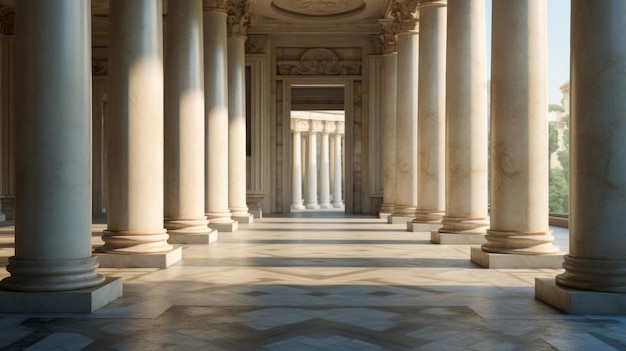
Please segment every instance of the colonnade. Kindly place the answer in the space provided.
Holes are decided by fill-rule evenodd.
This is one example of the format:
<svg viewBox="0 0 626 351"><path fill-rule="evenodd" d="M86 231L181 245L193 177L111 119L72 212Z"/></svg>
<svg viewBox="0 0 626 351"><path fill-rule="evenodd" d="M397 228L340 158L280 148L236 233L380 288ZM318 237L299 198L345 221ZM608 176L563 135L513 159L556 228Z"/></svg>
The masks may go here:
<svg viewBox="0 0 626 351"><path fill-rule="evenodd" d="M392 3L395 24L381 23L383 46L388 47L391 35L397 38L396 90L391 82L385 83L386 98L396 95L396 110L385 105L384 121L395 121L395 131L384 129L385 180L382 211L391 223L407 223L408 231L431 231L431 241L436 244L482 244L471 248L471 261L486 268L565 268L565 273L554 279L537 279L536 291L538 298L570 313L624 313L626 304L626 284L622 273L626 264L626 240L618 234L625 225L623 166L626 159L620 146L626 131L617 120L623 117L626 101L616 97L626 79L621 69L626 43L616 39L625 28L620 16L626 15L626 4L617 0L599 3L587 0L572 0L571 142L572 146L570 204L570 253L565 256L554 244L548 221L548 150L546 37L547 7L543 1L493 0L491 66L490 127L487 123L487 85L485 47L485 0L440 0L396 1ZM487 150L490 154L490 214L488 209ZM394 74L396 63L389 58L385 60L387 74ZM415 15L419 10L419 26Z"/></svg>
<svg viewBox="0 0 626 351"><path fill-rule="evenodd" d="M110 113L107 122L107 226L102 235L103 245L92 253L91 232L91 16L89 2L74 0L16 2L16 83L16 113L17 167L15 237L15 253L6 269L12 274L0 283L0 307L1 311L72 312L91 312L122 295L121 279L106 279L95 272L97 267L145 267L166 268L182 259L181 243L208 244L217 240L217 231L237 230L237 221L252 222L246 204L245 54L243 45L249 20L249 1L224 1L178 0L169 2L165 55L163 48L163 9L161 0L111 0L110 5L110 52L108 64ZM54 292L53 299L37 294Z"/></svg>
<svg viewBox="0 0 626 351"><path fill-rule="evenodd" d="M342 170L343 166L342 141L345 130L345 122L330 120L291 118L292 144L292 201L291 210L340 208L344 207L342 188L343 179ZM307 144L303 147L303 134L306 135ZM320 141L319 150L317 146L318 137ZM303 179L305 183L303 193ZM320 167L318 171L318 159Z"/></svg>

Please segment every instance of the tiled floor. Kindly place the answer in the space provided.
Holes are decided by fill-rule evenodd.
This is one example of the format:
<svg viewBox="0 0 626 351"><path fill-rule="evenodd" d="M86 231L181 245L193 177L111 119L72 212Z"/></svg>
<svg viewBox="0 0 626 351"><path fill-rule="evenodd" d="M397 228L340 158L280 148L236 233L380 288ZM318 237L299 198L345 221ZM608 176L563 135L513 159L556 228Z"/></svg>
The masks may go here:
<svg viewBox="0 0 626 351"><path fill-rule="evenodd" d="M237 233L220 233L220 240L211 246L185 245L183 262L166 269L100 269L104 275L124 277L124 296L93 314L34 315L0 314L0 348L7 350L266 350L271 351L352 350L626 350L626 316L568 316L534 299L534 277L554 277L560 270L491 270L479 268L469 261L469 246L431 245L429 233L408 233L403 225L391 225L372 217L349 217L336 213L326 213L322 219L304 212L289 218L265 218L249 225L241 225ZM12 250L10 228L0 231L0 259L5 263ZM567 250L567 230L556 229L557 245ZM102 230L103 225L94 225L94 232Z"/></svg>

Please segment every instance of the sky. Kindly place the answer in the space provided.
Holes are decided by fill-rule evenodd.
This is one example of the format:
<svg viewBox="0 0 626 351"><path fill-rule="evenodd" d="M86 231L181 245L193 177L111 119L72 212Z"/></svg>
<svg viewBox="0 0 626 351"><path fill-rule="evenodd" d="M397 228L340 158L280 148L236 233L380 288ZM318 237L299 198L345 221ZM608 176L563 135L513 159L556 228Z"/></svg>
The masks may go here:
<svg viewBox="0 0 626 351"><path fill-rule="evenodd" d="M547 7L548 67L548 104L561 104L562 94L559 88L564 83L569 80L569 62L570 42L569 38L570 22L570 0L536 0L539 1L547 1ZM491 6L492 0L486 0L487 43L491 43L490 42L491 24ZM488 44L488 59L490 62L490 45Z"/></svg>

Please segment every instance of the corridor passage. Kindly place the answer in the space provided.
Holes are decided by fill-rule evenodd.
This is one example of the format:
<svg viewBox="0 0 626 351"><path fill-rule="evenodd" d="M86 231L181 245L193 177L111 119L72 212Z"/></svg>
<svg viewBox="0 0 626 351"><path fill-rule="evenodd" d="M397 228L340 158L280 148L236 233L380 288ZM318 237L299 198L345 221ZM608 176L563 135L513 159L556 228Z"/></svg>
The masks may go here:
<svg viewBox="0 0 626 351"><path fill-rule="evenodd" d="M404 224L392 225L373 217L351 216L340 213L298 213L288 217L267 217L242 226L235 233L219 233L219 241L210 245L184 245L182 262L167 269L98 269L104 275L124 277L124 296L92 314L0 314L0 350L269 350L273 351L346 350L626 350L626 316L573 316L564 314L534 298L534 277L554 277L560 270L483 269L470 263L470 246L447 246L430 244L430 233L408 233ZM0 233L0 255L4 267L13 250L11 228L6 226ZM567 251L567 231L559 229L555 243ZM94 225L93 245L101 245L100 234L105 225Z"/></svg>

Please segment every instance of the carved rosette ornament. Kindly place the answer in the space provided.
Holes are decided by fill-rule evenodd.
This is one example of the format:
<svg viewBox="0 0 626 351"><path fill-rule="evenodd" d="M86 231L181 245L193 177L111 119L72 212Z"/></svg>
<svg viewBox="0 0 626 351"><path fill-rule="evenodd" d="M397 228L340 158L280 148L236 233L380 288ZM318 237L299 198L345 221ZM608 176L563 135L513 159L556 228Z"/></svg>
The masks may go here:
<svg viewBox="0 0 626 351"><path fill-rule="evenodd" d="M248 28L251 22L250 7L250 0L226 0L228 15L227 19L228 29L228 36L235 37L246 38Z"/></svg>
<svg viewBox="0 0 626 351"><path fill-rule="evenodd" d="M398 24L392 20L380 20L378 23L381 30L381 34L379 35L379 39L382 44L384 54L388 54L397 52L397 42Z"/></svg>
<svg viewBox="0 0 626 351"><path fill-rule="evenodd" d="M417 31L417 24L418 20L416 16L417 8L419 1L417 0L393 0L391 7L392 14L394 18L394 22L398 25L398 32L406 32Z"/></svg>
<svg viewBox="0 0 626 351"><path fill-rule="evenodd" d="M227 9L226 0L203 0L203 10L206 11L218 12L222 12L226 13Z"/></svg>

